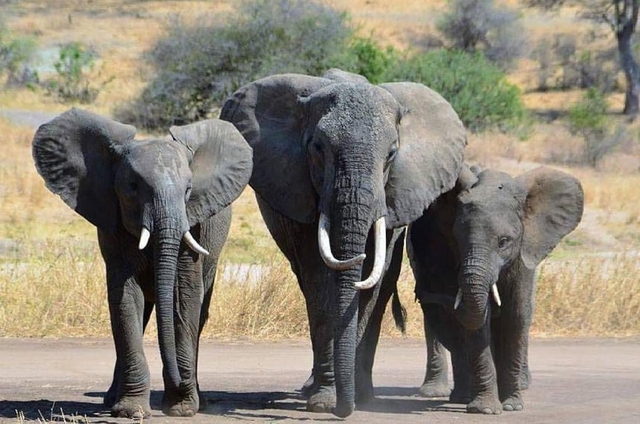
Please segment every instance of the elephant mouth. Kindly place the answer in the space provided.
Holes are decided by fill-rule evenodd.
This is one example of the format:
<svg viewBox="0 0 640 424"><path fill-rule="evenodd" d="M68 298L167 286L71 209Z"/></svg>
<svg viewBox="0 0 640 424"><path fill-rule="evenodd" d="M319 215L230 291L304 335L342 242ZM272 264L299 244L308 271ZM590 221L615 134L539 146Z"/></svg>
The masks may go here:
<svg viewBox="0 0 640 424"><path fill-rule="evenodd" d="M318 241L320 253L323 260L328 267L333 270L342 271L360 266L367 255L363 253L352 258L341 260L336 259L331 250L329 233L330 231L330 225L328 217L321 212L318 224ZM386 260L386 220L384 216L378 219L374 225L374 234L375 240L374 247L374 262L372 270L368 278L362 281L353 283L357 289L362 290L371 288L380 280L383 273Z"/></svg>

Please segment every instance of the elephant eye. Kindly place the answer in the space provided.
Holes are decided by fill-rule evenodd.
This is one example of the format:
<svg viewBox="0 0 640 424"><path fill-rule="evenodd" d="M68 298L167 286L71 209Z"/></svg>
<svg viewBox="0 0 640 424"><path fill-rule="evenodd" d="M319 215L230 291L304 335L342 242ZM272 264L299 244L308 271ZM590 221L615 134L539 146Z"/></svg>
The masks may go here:
<svg viewBox="0 0 640 424"><path fill-rule="evenodd" d="M190 197L192 191L192 187L191 183L187 186L185 194L185 200L188 200Z"/></svg>
<svg viewBox="0 0 640 424"><path fill-rule="evenodd" d="M509 237L503 236L505 237L501 237L498 241L498 247L501 249L507 248L511 241Z"/></svg>
<svg viewBox="0 0 640 424"><path fill-rule="evenodd" d="M393 161L397 155L398 149L397 144L394 144L390 150L388 154L387 163L389 163Z"/></svg>

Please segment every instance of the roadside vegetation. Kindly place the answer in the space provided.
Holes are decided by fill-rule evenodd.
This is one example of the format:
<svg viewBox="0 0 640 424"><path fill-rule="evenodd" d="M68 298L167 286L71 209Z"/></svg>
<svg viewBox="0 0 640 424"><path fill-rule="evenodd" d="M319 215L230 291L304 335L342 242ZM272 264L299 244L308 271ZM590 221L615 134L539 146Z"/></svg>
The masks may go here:
<svg viewBox="0 0 640 424"><path fill-rule="evenodd" d="M319 74L333 66L365 75L373 83L405 79L422 82L443 94L452 104L470 130L468 161L516 175L542 163L563 169L580 178L585 189L586 209L582 224L561 243L539 270L534 335L625 336L640 334L640 229L640 128L624 115L626 86L616 53L616 38L610 29L575 16L574 9L558 8L551 12L521 7L521 2L465 1L394 2L394 6L345 1L321 2L299 0L226 2L182 1L131 2L97 0L81 7L72 1L61 0L58 11L43 7L45 0L8 4L0 21L0 99L1 107L59 112L75 105L136 125L143 133L163 133L168 126L215 116L223 99L242 84L271 73L296 72ZM0 155L0 336L23 337L110 336L103 263L100 257L94 228L50 193L36 172L31 157L32 129L15 126L0 117L1 144ZM205 336L221 338L261 338L306 337L308 333L304 302L290 268L271 239L259 213L250 187L234 205L234 219L220 267ZM422 337L422 314L413 294L413 278L406 260L399 283L400 297L408 312L407 336ZM384 337L399 337L388 312L383 329ZM529 44L514 42L526 34ZM421 27L412 20L426 16Z"/></svg>

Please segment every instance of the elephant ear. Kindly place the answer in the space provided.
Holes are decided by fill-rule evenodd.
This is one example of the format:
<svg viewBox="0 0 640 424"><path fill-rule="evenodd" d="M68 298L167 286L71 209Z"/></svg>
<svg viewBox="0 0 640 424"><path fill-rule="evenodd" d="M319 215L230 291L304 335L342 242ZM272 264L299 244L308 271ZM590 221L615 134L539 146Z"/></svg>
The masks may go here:
<svg viewBox="0 0 640 424"><path fill-rule="evenodd" d="M282 74L264 78L251 83L241 88L228 98L223 106L220 117L234 124L253 149L253 173L250 180L250 185L270 206L287 217L302 223L312 223L316 220L318 199L312 183L305 149L302 142L306 120L302 103L299 98L308 96L322 87L332 83L329 79L293 74Z"/></svg>
<svg viewBox="0 0 640 424"><path fill-rule="evenodd" d="M204 221L232 203L242 192L250 178L252 166L252 151L244 138L232 124L218 119L210 119L183 126L174 126L170 128L170 133L174 140L186 146L189 157L190 168L192 172L192 192L186 207L190 227Z"/></svg>
<svg viewBox="0 0 640 424"><path fill-rule="evenodd" d="M582 186L576 178L563 172L544 167L540 167L521 175L515 179L526 189L527 195L525 202L523 220L524 232L521 253L523 261L528 268L533 269L542 261L560 241L563 237L574 229L580 221L583 213L584 197Z"/></svg>
<svg viewBox="0 0 640 424"><path fill-rule="evenodd" d="M32 141L32 153L37 171L43 178L48 189L59 196L66 204L103 231L114 232L118 222L118 204L113 185L113 176L112 165L114 158L112 146L132 140L136 132L135 127L123 124L93 113L79 109L73 108L39 127Z"/></svg>
<svg viewBox="0 0 640 424"><path fill-rule="evenodd" d="M399 127L400 145L395 161L391 168L386 188L386 198L388 210L388 226L395 227L405 225L417 219L440 194L449 191L455 184L462 166L465 145L467 141L465 128L450 104L436 92L421 84L406 82L381 84L380 87L388 90L407 111L401 119Z"/></svg>

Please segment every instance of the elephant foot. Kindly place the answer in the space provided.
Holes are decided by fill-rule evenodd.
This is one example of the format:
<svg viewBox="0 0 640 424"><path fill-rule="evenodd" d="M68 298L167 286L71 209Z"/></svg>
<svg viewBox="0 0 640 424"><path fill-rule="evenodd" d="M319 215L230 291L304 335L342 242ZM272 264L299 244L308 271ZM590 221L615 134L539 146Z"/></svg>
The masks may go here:
<svg viewBox="0 0 640 424"><path fill-rule="evenodd" d="M162 402L162 410L165 415L176 417L190 417L196 415L200 407L199 396L197 392L189 393L185 396L181 396L177 393L169 393L165 390Z"/></svg>
<svg viewBox="0 0 640 424"><path fill-rule="evenodd" d="M419 396L427 398L440 398L449 396L451 393L447 382L435 381L429 381L423 383L419 390Z"/></svg>
<svg viewBox="0 0 640 424"><path fill-rule="evenodd" d="M522 411L524 408L524 402L519 393L511 396L502 402L502 409L506 411Z"/></svg>
<svg viewBox="0 0 640 424"><path fill-rule="evenodd" d="M307 403L307 410L311 412L326 412L331 413L336 405L336 397L335 386L317 386L315 391L309 397Z"/></svg>
<svg viewBox="0 0 640 424"><path fill-rule="evenodd" d="M356 404L364 404L369 403L375 400L374 390L372 384L364 384L357 388L355 396L355 400Z"/></svg>
<svg viewBox="0 0 640 424"><path fill-rule="evenodd" d="M117 387L115 383L114 381L105 394L103 399L103 403L106 407L111 408L115 405L116 401L117 393Z"/></svg>
<svg viewBox="0 0 640 424"><path fill-rule="evenodd" d="M467 404L466 409L468 413L492 414L496 415L501 414L502 410L502 405L496 397L492 396L485 397L478 397Z"/></svg>
<svg viewBox="0 0 640 424"><path fill-rule="evenodd" d="M315 385L314 384L314 378L313 371L312 371L309 377L302 386L300 390L302 396L308 399L312 394L314 390Z"/></svg>
<svg viewBox="0 0 640 424"><path fill-rule="evenodd" d="M137 419L147 418L151 415L151 411L149 403L149 398L148 394L143 396L137 396L133 397L123 396L119 401L115 402L111 408L111 415L115 417Z"/></svg>

